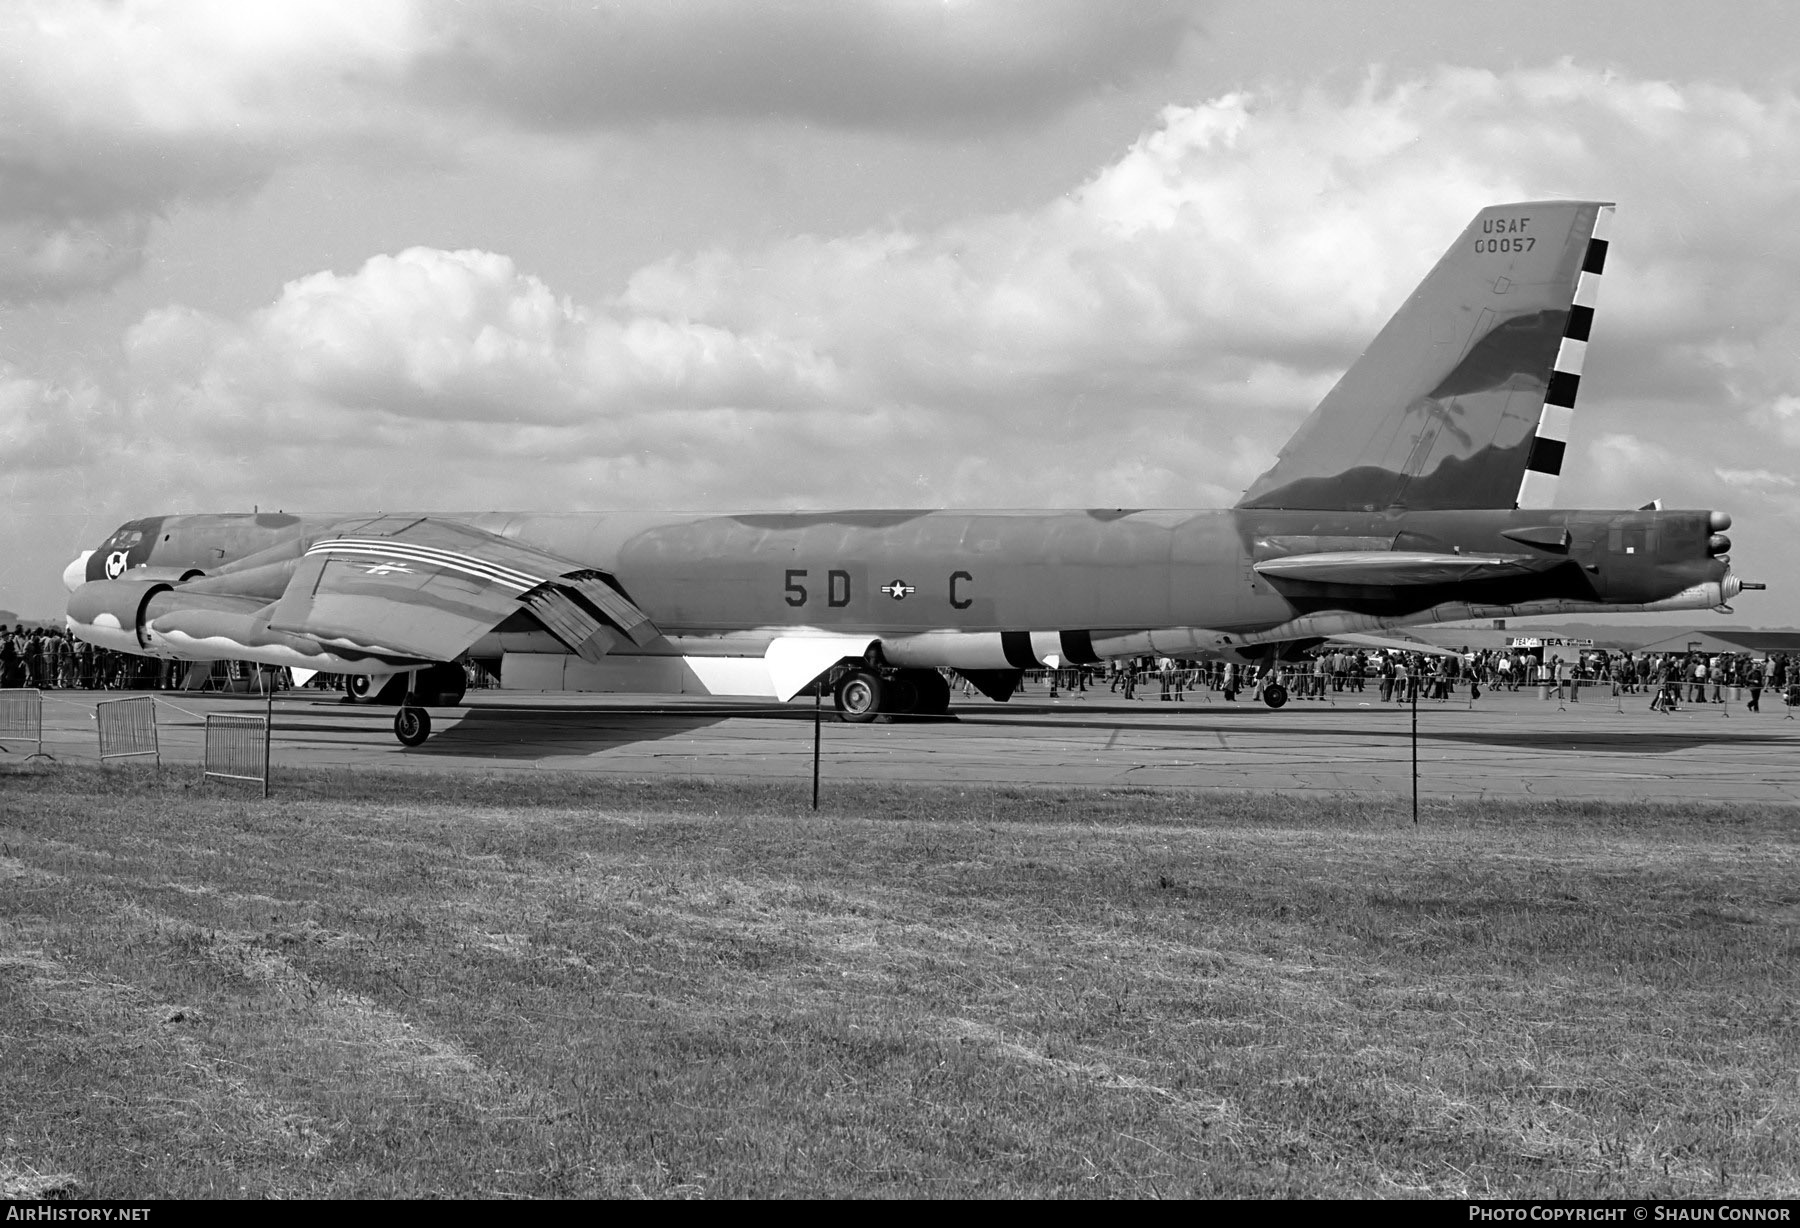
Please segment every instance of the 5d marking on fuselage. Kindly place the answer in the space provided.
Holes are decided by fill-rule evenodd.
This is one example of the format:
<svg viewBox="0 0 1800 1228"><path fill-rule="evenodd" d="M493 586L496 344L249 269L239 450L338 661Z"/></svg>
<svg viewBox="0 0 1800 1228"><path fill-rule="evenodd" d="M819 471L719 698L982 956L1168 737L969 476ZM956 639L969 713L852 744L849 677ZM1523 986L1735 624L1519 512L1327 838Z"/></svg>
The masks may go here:
<svg viewBox="0 0 1800 1228"><path fill-rule="evenodd" d="M853 572L843 569L828 569L825 573L827 580L827 606L832 609L843 609L851 606L854 593ZM785 603L794 609L806 606L812 596L804 583L811 573L810 569L790 569L783 572L783 589ZM968 609L973 603L973 599L960 595L959 585L971 582L974 576L965 571L953 571L949 576L947 585L948 601L953 609ZM897 601L902 600L920 590L900 579L881 585L879 591Z"/></svg>

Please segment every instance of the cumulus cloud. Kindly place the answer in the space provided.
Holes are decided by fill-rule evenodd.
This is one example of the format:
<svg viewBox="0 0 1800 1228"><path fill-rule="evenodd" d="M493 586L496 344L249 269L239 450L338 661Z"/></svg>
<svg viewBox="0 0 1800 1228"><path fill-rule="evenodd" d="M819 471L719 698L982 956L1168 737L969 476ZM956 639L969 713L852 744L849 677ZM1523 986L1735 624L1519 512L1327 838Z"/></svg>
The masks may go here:
<svg viewBox="0 0 1800 1228"><path fill-rule="evenodd" d="M1800 392L1791 392L1774 396L1753 415L1755 420L1771 429L1781 440L1790 446L1800 448ZM1786 385L1791 388L1800 388L1800 378L1790 378Z"/></svg>
<svg viewBox="0 0 1800 1228"><path fill-rule="evenodd" d="M30 376L11 365L0 361L0 475L10 479L22 474L66 474L71 470L96 461L112 450L104 441L120 437L117 403L89 381L68 385Z"/></svg>
<svg viewBox="0 0 1800 1228"><path fill-rule="evenodd" d="M109 284L139 266L150 223L175 201L220 197L257 186L285 160L322 146L343 146L384 130L389 121L368 83L398 76L415 22L407 6L392 0L331 0L303 6L209 0L157 3L147 0L26 0L0 10L0 43L7 47L9 71L0 77L0 107L9 121L0 131L0 299L52 297Z"/></svg>
<svg viewBox="0 0 1800 1228"><path fill-rule="evenodd" d="M1633 482L1654 481L1676 470L1679 466L1675 455L1666 448L1628 433L1606 433L1598 436L1591 445L1591 451L1598 460L1598 465L1612 483L1620 485Z"/></svg>
<svg viewBox="0 0 1800 1228"><path fill-rule="evenodd" d="M611 299L578 303L499 253L416 248L294 281L265 309L230 320L175 306L148 315L128 336L132 413L157 417L200 450L325 457L344 483L333 504L380 502L396 482L416 501L443 503L446 483L477 504L1207 504L1234 500L1480 205L1561 194L1620 199L1620 211L1564 485L1564 499L1632 505L1655 493L1705 502L1713 468L1744 469L1744 431L1780 448L1795 444L1794 308L1787 288L1800 274L1800 238L1782 224L1800 190L1753 171L1800 156L1795 100L1632 81L1567 65L1502 75L1456 71L1395 83L1372 77L1351 94L1271 90L1171 108L1125 153L1064 196L1028 212L971 218L933 230L797 237L753 251L705 250L640 268ZM1687 176L1756 179L1746 190L1701 198Z"/></svg>
<svg viewBox="0 0 1800 1228"><path fill-rule="evenodd" d="M1120 10L1079 0L741 4L716 1L523 5L504 0L448 5L401 0L24 0L0 10L0 37L10 69L0 76L0 180L0 301L59 296L108 285L139 267L152 222L177 202L223 198L255 189L284 167L317 158L454 160L498 132L537 129L563 134L683 118L781 116L858 127L981 126L1039 116L1099 88L1169 62L1192 20L1192 0L1155 0Z"/></svg>
<svg viewBox="0 0 1800 1228"><path fill-rule="evenodd" d="M724 0L649 5L623 2L534 5L489 0L430 12L431 48L413 66L411 83L428 95L491 110L529 127L557 129L696 116L782 116L831 125L906 129L956 127L1034 119L1102 86L1120 84L1169 65L1205 6L1190 0L1141 0L1125 7L1075 0L873 0L849 5L830 0L778 0L750 5Z"/></svg>
<svg viewBox="0 0 1800 1228"><path fill-rule="evenodd" d="M1374 75L1350 92L1267 89L1170 108L1121 156L1041 207L920 230L892 229L687 253L638 269L612 296L578 301L501 252L414 248L294 280L261 310L225 317L173 303L130 329L117 377L56 381L14 369L0 373L1 452L24 473L59 472L63 489L115 490L118 471L131 474L129 513L222 506L352 507L1218 505L1233 501L1479 206L1562 194L1618 200L1620 206L1562 489L1565 504L1737 506L1740 554L1784 548L1763 525L1793 513L1781 478L1800 447L1800 324L1790 286L1800 281L1799 185L1766 169L1800 161L1800 106L1792 96L1637 81L1566 65L1499 75L1451 70L1395 83Z"/></svg>
<svg viewBox="0 0 1800 1228"><path fill-rule="evenodd" d="M1734 486L1754 486L1770 488L1793 488L1800 485L1792 475L1774 473L1766 469L1744 469L1714 468L1714 475L1720 482Z"/></svg>
<svg viewBox="0 0 1800 1228"><path fill-rule="evenodd" d="M739 333L692 321L618 316L576 305L494 253L417 248L371 259L354 274L319 273L290 283L275 303L237 323L176 306L152 313L131 330L126 341L128 357L146 386L254 415L257 432L302 437L319 429L318 412L340 411L359 421L376 414L399 420L587 428L656 408L822 407L831 403L837 382L831 364L789 339L766 331Z"/></svg>

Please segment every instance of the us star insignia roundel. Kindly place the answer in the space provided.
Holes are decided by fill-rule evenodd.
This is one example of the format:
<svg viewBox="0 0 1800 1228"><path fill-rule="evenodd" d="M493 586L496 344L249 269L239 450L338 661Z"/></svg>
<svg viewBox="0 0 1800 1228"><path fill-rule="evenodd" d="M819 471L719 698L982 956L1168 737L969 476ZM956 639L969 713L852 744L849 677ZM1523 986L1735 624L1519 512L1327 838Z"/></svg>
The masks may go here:
<svg viewBox="0 0 1800 1228"><path fill-rule="evenodd" d="M894 600L902 600L908 595L917 591L915 586L906 585L903 581L897 579L889 584L882 586L880 591L891 596Z"/></svg>

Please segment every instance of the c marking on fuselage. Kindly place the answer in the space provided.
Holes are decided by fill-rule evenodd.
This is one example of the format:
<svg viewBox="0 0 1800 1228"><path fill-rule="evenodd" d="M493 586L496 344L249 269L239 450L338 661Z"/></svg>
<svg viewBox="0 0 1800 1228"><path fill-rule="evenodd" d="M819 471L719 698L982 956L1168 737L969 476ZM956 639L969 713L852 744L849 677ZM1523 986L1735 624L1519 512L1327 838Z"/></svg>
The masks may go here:
<svg viewBox="0 0 1800 1228"><path fill-rule="evenodd" d="M974 578L970 572L960 570L952 573L949 579L949 599L952 607L959 610L969 608L973 603L973 599L961 596L959 589L959 583L972 582Z"/></svg>

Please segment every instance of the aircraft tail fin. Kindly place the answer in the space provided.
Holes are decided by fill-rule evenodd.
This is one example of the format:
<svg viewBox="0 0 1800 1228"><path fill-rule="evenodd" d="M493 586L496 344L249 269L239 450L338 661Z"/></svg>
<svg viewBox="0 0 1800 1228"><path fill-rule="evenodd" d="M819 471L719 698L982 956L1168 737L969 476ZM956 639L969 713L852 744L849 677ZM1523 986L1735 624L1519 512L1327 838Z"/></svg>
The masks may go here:
<svg viewBox="0 0 1800 1228"><path fill-rule="evenodd" d="M1556 489L1606 252L1612 204L1587 201L1550 201L1491 206L1479 214L1282 449L1274 466L1251 485L1238 507L1346 510L1548 507Z"/></svg>

